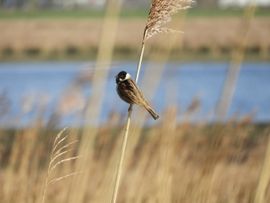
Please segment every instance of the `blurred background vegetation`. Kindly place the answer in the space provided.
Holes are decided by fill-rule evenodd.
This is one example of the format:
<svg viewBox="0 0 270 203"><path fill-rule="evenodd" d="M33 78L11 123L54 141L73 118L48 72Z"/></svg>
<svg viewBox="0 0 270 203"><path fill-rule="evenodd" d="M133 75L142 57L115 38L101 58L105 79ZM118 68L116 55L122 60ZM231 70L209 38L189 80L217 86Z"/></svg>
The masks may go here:
<svg viewBox="0 0 270 203"><path fill-rule="evenodd" d="M176 15L169 26L184 31L183 35L162 35L147 41L142 74L139 85L162 118L154 123L141 108L136 108L132 120L131 132L119 194L118 202L205 203L270 203L270 104L270 0L257 0L257 5L249 5L253 1L223 0L197 0L193 7ZM0 0L0 202L7 203L18 202L22 203L43 202L53 203L68 202L110 202L115 173L126 116L127 107L116 95L114 77L119 70L127 70L134 76L139 53L143 31L150 6L150 0L125 0L119 14L104 0ZM58 138L59 143L60 151L55 150L55 142ZM42 201L46 179L47 187L44 201ZM56 168L48 173L49 163ZM60 136L58 132L67 126ZM59 156L55 161L52 156Z"/></svg>
<svg viewBox="0 0 270 203"><path fill-rule="evenodd" d="M42 0L38 1L30 0L2 0L0 4L0 28L1 32L0 51L0 56L1 60L24 59L36 60L43 59L95 59L98 48L100 26L105 12L106 1L77 0L72 1ZM245 9L248 5L249 1L207 0L201 0L194 3L193 7L185 15L187 20L180 22L186 34L184 35L181 43L174 47L174 52L171 57L174 59L187 59L191 58L206 59L228 59L238 43L238 33L241 32L238 27L244 14ZM120 15L121 17L115 47L115 57L119 59L135 59L140 45L141 31L145 23L148 12L146 8L150 7L148 1L138 1L128 0L123 2L123 8ZM269 26L269 1L265 0L257 1L257 7L249 29L249 39L245 49L246 57L251 59L268 60L270 51ZM162 42L155 42L155 47L162 47Z"/></svg>

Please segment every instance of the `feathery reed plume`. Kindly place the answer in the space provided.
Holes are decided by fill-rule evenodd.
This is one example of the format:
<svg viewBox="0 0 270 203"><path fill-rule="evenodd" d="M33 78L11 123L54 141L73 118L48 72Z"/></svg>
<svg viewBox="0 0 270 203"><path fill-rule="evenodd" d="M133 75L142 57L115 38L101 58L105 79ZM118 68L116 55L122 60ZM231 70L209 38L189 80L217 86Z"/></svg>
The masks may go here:
<svg viewBox="0 0 270 203"><path fill-rule="evenodd" d="M166 27L166 24L171 21L171 15L176 14L179 10L183 10L191 7L193 0L152 0L152 2L145 29L144 28L142 43L140 56L137 68L136 76L135 81L137 83L139 78L145 46L145 41L150 38L159 33L181 32L182 31L177 31ZM125 129L125 133L122 142L122 147L119 162L117 167L116 178L111 202L116 203L122 173L125 154L127 146L129 129L130 128L132 109L132 105L129 106L128 112L128 116L126 125Z"/></svg>
<svg viewBox="0 0 270 203"><path fill-rule="evenodd" d="M51 177L52 174L59 165L63 163L69 162L73 160L75 160L79 158L79 156L70 156L66 158L64 156L72 151L71 147L78 142L78 140L74 140L69 142L67 142L68 136L70 135L65 133L67 129L63 128L57 135L54 141L49 164L46 177L44 189L43 188L42 203L46 202L45 201L46 195L49 184L50 185L67 178L76 175L80 173L81 172L72 172L68 174L64 175L60 177Z"/></svg>
<svg viewBox="0 0 270 203"><path fill-rule="evenodd" d="M148 16L147 22L144 30L143 35L141 51L139 62L137 68L136 79L135 77L136 84L138 81L139 75L141 67L142 59L144 54L145 44L146 41L155 35L159 33L184 33L181 31L179 31L166 27L166 24L171 21L172 15L176 14L179 10L184 10L190 8L191 6L194 2L193 0L152 0L152 2Z"/></svg>
<svg viewBox="0 0 270 203"><path fill-rule="evenodd" d="M193 2L193 0L153 0L152 3L149 14L146 26L144 32L143 40L145 41L155 35L159 33L169 33L173 32L179 33L183 33L183 32L166 27L166 24L171 21L171 16L175 14L180 10L182 10L190 8Z"/></svg>

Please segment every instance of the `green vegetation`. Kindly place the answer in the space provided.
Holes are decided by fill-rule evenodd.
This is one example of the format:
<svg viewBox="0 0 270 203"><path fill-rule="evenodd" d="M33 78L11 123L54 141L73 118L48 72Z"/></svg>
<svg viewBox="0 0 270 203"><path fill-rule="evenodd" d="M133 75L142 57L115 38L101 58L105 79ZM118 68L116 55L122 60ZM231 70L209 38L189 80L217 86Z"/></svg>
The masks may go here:
<svg viewBox="0 0 270 203"><path fill-rule="evenodd" d="M89 18L101 18L104 14L104 10L59 10L53 9L55 10L0 10L0 19L11 19L9 20L16 19L52 19L56 18L61 19L66 19ZM239 16L243 16L243 9L237 9L193 9L188 12L187 17L222 17ZM121 16L124 18L146 18L148 14L146 10L140 9L127 9L122 11ZM269 9L257 9L255 16L259 17L263 17L265 16L269 17L270 15Z"/></svg>

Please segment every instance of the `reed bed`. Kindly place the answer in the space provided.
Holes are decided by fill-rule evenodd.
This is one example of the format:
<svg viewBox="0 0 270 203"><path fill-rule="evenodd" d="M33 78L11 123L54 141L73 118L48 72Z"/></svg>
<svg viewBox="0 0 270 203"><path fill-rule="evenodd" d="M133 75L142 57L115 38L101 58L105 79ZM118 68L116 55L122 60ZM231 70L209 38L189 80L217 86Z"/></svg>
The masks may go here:
<svg viewBox="0 0 270 203"><path fill-rule="evenodd" d="M122 123L123 117L116 112L102 125L99 121L106 83L110 67L103 67L103 71L99 71L100 65L106 61L111 61L117 33L118 18L121 9L122 1L112 0L108 2L106 14L101 26L96 66L91 79L91 96L83 112L84 120L93 125L85 125L81 128L60 129L57 125L57 120L60 113L56 111L49 122L43 121L42 108L38 113L37 118L31 123L32 127L17 129L0 129L0 202L20 202L24 203L39 202L45 203L78 202L183 202L191 203L204 202L210 203L223 202L261 203L270 201L269 190L269 132L270 128L269 124L260 125L252 123L252 117L242 120L235 117L225 123L193 123L188 120L195 116L200 103L196 98L185 112L186 119L180 124L177 118L179 109L178 105L168 107L168 111L160 112L162 116L160 120L152 125L145 125L147 119L142 111L136 109L133 115L135 121L129 130L131 111L129 111L127 126ZM192 1L183 1L179 7L173 0L167 1L154 0L149 15L143 35L142 46L136 79L138 81L146 41L150 40L156 33L169 32L178 32L166 27L171 15L178 10L189 7ZM145 73L142 84L143 90L148 98L152 97L160 79L165 64L174 48L174 43L177 38L165 44L165 55L163 50L156 50L152 57L158 63L155 68L156 73L154 79L151 71ZM167 99L173 102L176 89L168 80L167 88L168 92ZM237 61L240 65L244 50L241 48L239 52L242 57ZM121 141L124 131L126 132L123 145ZM77 51L72 45L69 52ZM131 135L127 146L127 133ZM62 103L58 106L64 108L65 98ZM146 82L150 80L154 80L151 86ZM184 45L184 40L180 37L179 42ZM160 17L159 13L161 9L165 9ZM170 2L170 6L162 4ZM72 91L70 87L67 92Z"/></svg>
<svg viewBox="0 0 270 203"><path fill-rule="evenodd" d="M263 195L264 202L270 201L269 188L265 186L269 181L268 158L269 148L267 152L269 125L256 125L248 124L244 121L233 121L227 124L203 125L189 123L177 124L176 116L177 108L172 108L163 113L164 117L159 125L143 128L135 148L132 152L131 159L127 159L126 168L121 183L118 202L244 202L253 202L256 192L260 191L259 196ZM48 166L50 161L49 152L53 151L53 143L59 130L51 130L39 128L13 131L1 130L1 155L6 154L1 157L0 182L0 202L40 202ZM84 193L84 202L105 202L109 199L104 194L107 184L112 185L115 163L118 158L121 137L119 133L121 125L109 125L113 122L110 120L99 128L93 146L93 155L87 164L85 170L74 176L84 176L87 172L91 180L87 183L87 189ZM47 189L46 202L65 202L69 201L72 184L72 176L51 184ZM54 177L61 177L76 172L76 162L72 161L67 163L63 163L58 166ZM66 132L70 137L69 141L74 140L82 141L82 131L78 129L70 129ZM68 149L72 151L66 158L76 155L79 147L79 143Z"/></svg>

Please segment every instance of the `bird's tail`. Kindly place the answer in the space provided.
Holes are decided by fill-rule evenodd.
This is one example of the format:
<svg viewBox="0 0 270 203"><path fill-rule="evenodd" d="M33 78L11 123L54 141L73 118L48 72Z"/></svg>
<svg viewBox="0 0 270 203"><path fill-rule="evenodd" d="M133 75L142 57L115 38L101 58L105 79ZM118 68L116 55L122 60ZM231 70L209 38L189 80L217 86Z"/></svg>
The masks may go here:
<svg viewBox="0 0 270 203"><path fill-rule="evenodd" d="M152 109L150 105L146 104L145 103L144 107L151 115L155 121L156 120L159 118L159 115Z"/></svg>

